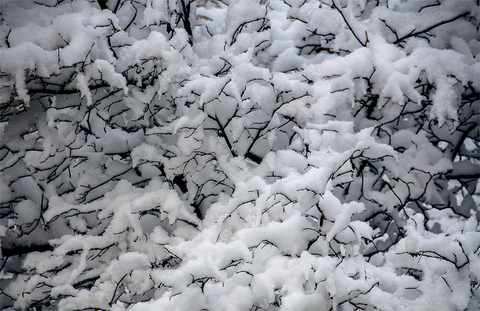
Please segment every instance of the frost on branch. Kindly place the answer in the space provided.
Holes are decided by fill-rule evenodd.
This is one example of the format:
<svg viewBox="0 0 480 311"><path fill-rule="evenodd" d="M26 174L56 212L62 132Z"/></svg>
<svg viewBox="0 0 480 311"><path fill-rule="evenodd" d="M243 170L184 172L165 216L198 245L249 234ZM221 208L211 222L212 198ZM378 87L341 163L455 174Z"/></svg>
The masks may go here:
<svg viewBox="0 0 480 311"><path fill-rule="evenodd" d="M476 310L480 306L479 145L479 79L478 5L473 1L286 1L135 0L79 1L38 0L34 1L4 1L1 6L0 47L0 231L2 260L0 264L0 308L24 310L312 310Z"/></svg>

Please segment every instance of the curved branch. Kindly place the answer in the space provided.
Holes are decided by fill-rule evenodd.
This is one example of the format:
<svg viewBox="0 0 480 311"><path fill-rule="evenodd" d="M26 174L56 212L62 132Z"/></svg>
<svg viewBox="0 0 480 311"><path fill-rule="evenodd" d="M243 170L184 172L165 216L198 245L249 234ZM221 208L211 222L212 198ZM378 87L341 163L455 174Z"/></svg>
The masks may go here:
<svg viewBox="0 0 480 311"><path fill-rule="evenodd" d="M360 44L364 47L366 47L368 42L368 37L367 32L365 32L366 36L366 38L365 43L362 42L356 34L348 22L346 18L343 13L335 3L335 2L336 1L332 0L332 7L338 11L341 15L344 21L349 29Z"/></svg>

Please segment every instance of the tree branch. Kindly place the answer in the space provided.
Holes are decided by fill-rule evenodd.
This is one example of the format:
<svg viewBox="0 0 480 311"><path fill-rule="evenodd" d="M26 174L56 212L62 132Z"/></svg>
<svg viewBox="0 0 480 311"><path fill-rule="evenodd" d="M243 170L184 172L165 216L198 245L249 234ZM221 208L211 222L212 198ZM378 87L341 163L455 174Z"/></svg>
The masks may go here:
<svg viewBox="0 0 480 311"><path fill-rule="evenodd" d="M429 27L423 30L415 32L414 33L415 29L407 35L403 36L392 43L397 44L403 41L408 38L417 36L421 34L423 34L437 27L454 21L462 17L466 17L469 13L464 13L462 14L457 16L449 20L440 22Z"/></svg>
<svg viewBox="0 0 480 311"><path fill-rule="evenodd" d="M336 1L332 0L332 7L338 11L341 15L344 21L349 29L360 44L364 47L366 47L368 42L368 37L367 32L365 32L366 36L366 40L365 43L362 42L356 34L348 22L346 18L343 13L335 3L335 2Z"/></svg>

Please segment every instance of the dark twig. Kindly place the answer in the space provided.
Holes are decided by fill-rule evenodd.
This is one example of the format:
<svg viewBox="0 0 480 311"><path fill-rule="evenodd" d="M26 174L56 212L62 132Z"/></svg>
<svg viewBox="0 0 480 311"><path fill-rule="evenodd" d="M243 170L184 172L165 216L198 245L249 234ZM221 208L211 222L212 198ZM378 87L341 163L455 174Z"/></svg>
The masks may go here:
<svg viewBox="0 0 480 311"><path fill-rule="evenodd" d="M454 21L460 18L465 17L470 13L464 13L462 14L457 16L449 20L440 22L433 25L423 30L422 30L415 32L415 28L412 32L400 38L392 43L397 44L411 37L415 37L421 35L419 34L424 34L429 31L437 27Z"/></svg>
<svg viewBox="0 0 480 311"><path fill-rule="evenodd" d="M341 15L344 21L349 29L360 44L364 47L366 47L368 42L368 37L367 32L365 32L366 36L366 38L365 43L362 42L356 34L348 22L346 18L343 13L337 5L336 5L334 0L332 0L332 7L338 11Z"/></svg>

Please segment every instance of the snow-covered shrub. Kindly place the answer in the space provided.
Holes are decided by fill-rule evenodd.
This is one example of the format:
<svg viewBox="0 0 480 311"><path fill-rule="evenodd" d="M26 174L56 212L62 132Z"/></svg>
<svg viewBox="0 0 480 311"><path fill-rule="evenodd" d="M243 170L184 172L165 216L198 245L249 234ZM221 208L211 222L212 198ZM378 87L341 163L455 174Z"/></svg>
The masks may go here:
<svg viewBox="0 0 480 311"><path fill-rule="evenodd" d="M479 4L474 1L262 0L201 1L177 0L142 0L74 1L40 0L1 2L0 50L0 165L1 307L14 309L97 310L474 310L480 306L479 144L480 43L478 39Z"/></svg>

